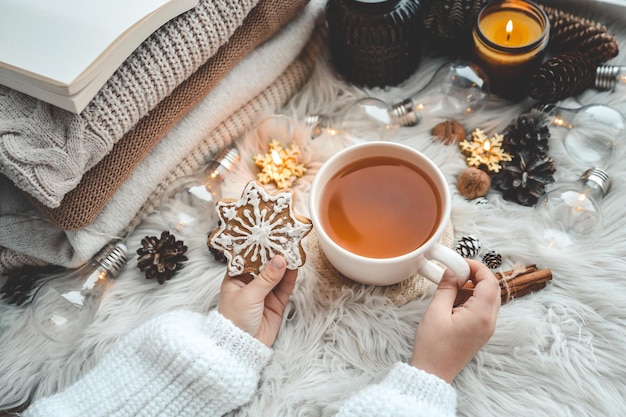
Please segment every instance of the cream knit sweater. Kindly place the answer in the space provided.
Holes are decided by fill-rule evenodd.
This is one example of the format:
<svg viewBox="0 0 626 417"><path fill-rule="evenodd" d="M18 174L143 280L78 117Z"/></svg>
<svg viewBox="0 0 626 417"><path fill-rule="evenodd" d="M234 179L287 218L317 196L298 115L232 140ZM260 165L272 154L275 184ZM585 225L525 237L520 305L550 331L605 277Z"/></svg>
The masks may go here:
<svg viewBox="0 0 626 417"><path fill-rule="evenodd" d="M88 374L61 393L34 402L24 413L24 417L57 417L188 416L221 416L246 403L256 391L261 372L273 352L213 309L207 316L199 313L179 311L164 314L135 329L119 342ZM454 416L456 407L456 394L452 387L439 378L405 364L397 363L382 382L369 387L348 400L337 416L345 417L424 416L432 417Z"/></svg>

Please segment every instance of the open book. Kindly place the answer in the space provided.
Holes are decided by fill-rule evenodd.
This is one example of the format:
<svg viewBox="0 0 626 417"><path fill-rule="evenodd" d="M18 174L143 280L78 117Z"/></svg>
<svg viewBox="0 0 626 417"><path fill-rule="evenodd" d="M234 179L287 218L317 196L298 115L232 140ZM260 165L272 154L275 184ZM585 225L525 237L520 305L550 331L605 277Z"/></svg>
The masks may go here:
<svg viewBox="0 0 626 417"><path fill-rule="evenodd" d="M80 113L125 59L149 36L166 22L197 5L199 0L0 0L0 84L11 88L75 113Z"/></svg>

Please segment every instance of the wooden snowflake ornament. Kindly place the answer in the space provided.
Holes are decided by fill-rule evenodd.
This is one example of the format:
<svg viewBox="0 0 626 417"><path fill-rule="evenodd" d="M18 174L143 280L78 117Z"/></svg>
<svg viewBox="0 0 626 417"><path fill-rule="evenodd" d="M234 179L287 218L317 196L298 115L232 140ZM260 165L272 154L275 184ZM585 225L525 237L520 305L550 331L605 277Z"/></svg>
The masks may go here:
<svg viewBox="0 0 626 417"><path fill-rule="evenodd" d="M294 144L288 147L283 147L277 140L272 140L269 144L269 150L267 154L260 154L253 157L255 164L260 170L257 176L258 181L263 184L269 184L274 182L279 189L284 189L291 186L294 180L303 176L306 172L306 167L297 161L300 154L299 148Z"/></svg>
<svg viewBox="0 0 626 417"><path fill-rule="evenodd" d="M309 218L297 215L293 211L293 194L291 190L280 191L270 194L253 180L245 188L240 199L223 199L218 202L216 208L220 221L219 227L211 233L208 239L208 247L224 252L228 265L228 273L233 276L249 273L256 277L273 256L280 254L285 258L288 269L296 269L305 263L306 255L301 244L302 239L312 230L312 224Z"/></svg>
<svg viewBox="0 0 626 417"><path fill-rule="evenodd" d="M471 140L464 140L459 143L461 150L466 157L466 162L469 167L474 167L484 169L496 173L500 171L502 161L512 161L512 156L502 149L503 138L503 134L496 134L492 137L488 137L483 130L477 128L472 133Z"/></svg>

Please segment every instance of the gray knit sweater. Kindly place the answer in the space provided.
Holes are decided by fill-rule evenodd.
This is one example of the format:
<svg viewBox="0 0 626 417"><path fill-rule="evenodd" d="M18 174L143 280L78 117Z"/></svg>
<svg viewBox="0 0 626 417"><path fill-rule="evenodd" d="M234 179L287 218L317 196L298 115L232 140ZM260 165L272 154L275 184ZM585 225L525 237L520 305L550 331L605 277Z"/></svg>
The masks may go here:
<svg viewBox="0 0 626 417"><path fill-rule="evenodd" d="M257 389L261 371L270 358L272 351L214 310L208 316L198 313L179 311L164 314L135 329L111 349L99 363L81 379L61 393L34 402L24 413L24 417L44 417L201 416L221 416L249 401ZM443 417L454 416L456 407L456 394L452 387L439 378L405 364L398 363L391 370L385 379L350 398L339 412L338 417L382 417L386 416Z"/></svg>

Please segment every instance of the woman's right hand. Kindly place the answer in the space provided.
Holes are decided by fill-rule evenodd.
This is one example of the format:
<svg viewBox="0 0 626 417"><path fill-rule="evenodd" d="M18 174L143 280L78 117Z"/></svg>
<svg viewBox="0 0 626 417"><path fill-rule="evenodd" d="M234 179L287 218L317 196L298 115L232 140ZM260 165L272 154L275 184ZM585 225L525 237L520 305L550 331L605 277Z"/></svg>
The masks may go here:
<svg viewBox="0 0 626 417"><path fill-rule="evenodd" d="M501 302L500 287L496 277L483 263L467 259L470 269L470 278L475 286L473 294L462 306L453 307L459 289L456 278L450 270L446 271L418 327L415 337L411 365L437 376L450 383L494 333L497 317Z"/></svg>
<svg viewBox="0 0 626 417"><path fill-rule="evenodd" d="M286 270L286 262L283 256L276 254L255 279L249 274L232 277L226 274L222 284L218 307L218 311L237 326L251 335L269 347L273 345L281 325L284 312L290 296L294 288L298 270Z"/></svg>

